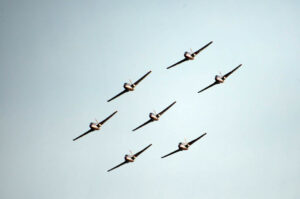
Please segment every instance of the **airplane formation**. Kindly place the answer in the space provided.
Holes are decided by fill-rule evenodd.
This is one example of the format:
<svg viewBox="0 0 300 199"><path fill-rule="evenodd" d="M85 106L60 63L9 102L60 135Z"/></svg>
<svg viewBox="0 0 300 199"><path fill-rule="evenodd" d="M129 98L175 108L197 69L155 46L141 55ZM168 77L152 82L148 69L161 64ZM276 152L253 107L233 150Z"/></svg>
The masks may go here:
<svg viewBox="0 0 300 199"><path fill-rule="evenodd" d="M133 83L130 79L128 83L124 83L123 87L124 89L123 91L106 101L109 102L117 98L127 92L134 91L136 86L149 75L152 71L151 70ZM193 51L184 53L184 58L178 62L166 68L168 69L172 68L186 61L194 60L197 55L206 48L213 43L213 40L198 50L194 52ZM135 131L154 121L158 121L162 115L172 107L176 102L176 100L159 113L153 112L149 113L149 120L137 127L131 131ZM123 162L116 166L106 171L109 172L119 167L128 163L134 162L136 158L150 147L153 145L149 143L149 145L140 151L134 154L130 150L130 154L126 154L124 158L124 162ZM208 133L204 133L195 139L188 142L180 142L178 145L178 149L161 157L161 158L165 158L178 152L188 150L190 146L199 140ZM89 124L90 129L86 132L73 139L75 141L80 138L94 131L100 130L100 127L117 113L116 111L99 123L96 119L96 123L92 122ZM200 93L215 85L219 84L224 83L227 78L235 71L243 65L241 64L229 72L224 75L215 75L215 80L212 84L197 92Z"/></svg>

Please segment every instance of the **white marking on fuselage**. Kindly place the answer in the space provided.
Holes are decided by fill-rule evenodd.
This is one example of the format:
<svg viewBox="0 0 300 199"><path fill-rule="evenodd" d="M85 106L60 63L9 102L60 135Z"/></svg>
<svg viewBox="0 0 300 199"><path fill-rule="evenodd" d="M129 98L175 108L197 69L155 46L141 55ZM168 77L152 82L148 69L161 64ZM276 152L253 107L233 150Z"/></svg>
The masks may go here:
<svg viewBox="0 0 300 199"><path fill-rule="evenodd" d="M179 143L178 147L179 147L180 150L188 150L189 146L187 143Z"/></svg>
<svg viewBox="0 0 300 199"><path fill-rule="evenodd" d="M125 161L132 162L134 162L135 158L134 156L129 155L125 155Z"/></svg>
<svg viewBox="0 0 300 199"><path fill-rule="evenodd" d="M149 115L150 119L155 120L155 121L159 120L160 115L158 113L157 115L153 113L150 113Z"/></svg>
<svg viewBox="0 0 300 199"><path fill-rule="evenodd" d="M193 60L194 58L192 54L188 52L185 52L184 55L184 57L190 60Z"/></svg>
<svg viewBox="0 0 300 199"><path fill-rule="evenodd" d="M128 91L133 91L135 86L134 84L124 83L124 86L123 87Z"/></svg>
<svg viewBox="0 0 300 199"><path fill-rule="evenodd" d="M90 124L90 128L94 130L99 130L101 126L101 124L91 123Z"/></svg>
<svg viewBox="0 0 300 199"><path fill-rule="evenodd" d="M217 75L215 77L215 81L218 83L223 83L225 79L225 77Z"/></svg>

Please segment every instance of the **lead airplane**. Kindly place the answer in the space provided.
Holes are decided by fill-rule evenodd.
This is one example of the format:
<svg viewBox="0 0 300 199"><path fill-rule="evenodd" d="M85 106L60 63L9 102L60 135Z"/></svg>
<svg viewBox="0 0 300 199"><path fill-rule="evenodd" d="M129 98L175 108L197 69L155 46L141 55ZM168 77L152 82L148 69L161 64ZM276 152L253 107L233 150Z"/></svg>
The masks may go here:
<svg viewBox="0 0 300 199"><path fill-rule="evenodd" d="M118 165L108 170L107 172L109 172L127 163L134 162L137 157L152 145L152 144L148 145L147 147L135 154L129 154L131 155L126 154L124 158L125 160L125 161Z"/></svg>
<svg viewBox="0 0 300 199"><path fill-rule="evenodd" d="M166 68L169 69L179 64L189 60L194 60L194 59L198 53L199 53L206 48L211 44L214 42L212 41L211 41L200 49L194 52L193 53L191 49L191 52L187 52L187 50L184 54L184 59L183 59L180 61Z"/></svg>
<svg viewBox="0 0 300 199"><path fill-rule="evenodd" d="M94 131L99 130L100 130L100 127L115 114L118 112L116 111L113 113L105 119L104 120L100 122L96 121L98 123L95 123L91 122L89 126L90 128L91 129L81 135L77 137L74 139L72 140L75 141L80 138Z"/></svg>
<svg viewBox="0 0 300 199"><path fill-rule="evenodd" d="M199 93L215 85L222 83L224 83L224 82L226 79L227 78L235 71L240 67L243 65L241 64L239 65L231 71L224 75L222 76L221 74L220 76L218 75L215 76L215 82L203 89L197 92Z"/></svg>
<svg viewBox="0 0 300 199"><path fill-rule="evenodd" d="M108 100L106 101L109 102L123 94L130 91L134 91L135 88L138 84L140 82L153 71L150 71L148 72L143 76L135 82L133 84L130 80L130 83L124 83L123 88L124 86L124 90L115 96Z"/></svg>
<svg viewBox="0 0 300 199"><path fill-rule="evenodd" d="M178 144L178 148L177 150L170 153L166 155L161 157L162 158L164 158L180 151L188 150L191 145L200 139L208 133L205 133L203 134L199 137L189 142L181 142Z"/></svg>
<svg viewBox="0 0 300 199"><path fill-rule="evenodd" d="M131 131L134 131L146 125L151 122L156 121L158 121L161 116L164 113L176 103L176 101L175 101L166 108L162 111L160 113L156 114L154 110L153 114L152 112L150 113L149 114L150 119L141 125Z"/></svg>

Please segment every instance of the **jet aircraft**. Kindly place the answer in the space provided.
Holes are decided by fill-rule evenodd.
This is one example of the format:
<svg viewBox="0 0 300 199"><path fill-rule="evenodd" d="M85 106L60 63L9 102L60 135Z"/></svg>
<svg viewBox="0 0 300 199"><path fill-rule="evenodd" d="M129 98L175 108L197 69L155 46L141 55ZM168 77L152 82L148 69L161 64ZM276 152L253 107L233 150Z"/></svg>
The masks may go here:
<svg viewBox="0 0 300 199"><path fill-rule="evenodd" d="M187 150L188 150L191 145L200 139L208 133L205 133L203 134L199 137L189 142L180 142L178 145L178 149L166 155L161 157L162 158L164 158L180 151Z"/></svg>
<svg viewBox="0 0 300 199"><path fill-rule="evenodd" d="M125 160L125 161L118 165L108 170L107 172L109 172L125 164L130 162L134 162L137 157L151 146L153 144L148 145L148 146L137 153L135 154L129 154L131 155L126 154L124 158Z"/></svg>
<svg viewBox="0 0 300 199"><path fill-rule="evenodd" d="M130 83L124 83L123 88L124 86L124 90L115 96L108 100L106 101L109 102L125 93L130 91L134 91L135 88L138 84L139 83L147 76L153 71L150 71L148 72L143 76L135 82L133 84L130 80Z"/></svg>
<svg viewBox="0 0 300 199"><path fill-rule="evenodd" d="M206 48L211 44L214 42L212 41L211 41L200 49L194 52L193 53L191 49L191 52L187 52L187 50L184 54L184 59L183 59L180 61L166 68L169 69L179 64L189 60L194 60L194 59L198 53L205 49Z"/></svg>
<svg viewBox="0 0 300 199"><path fill-rule="evenodd" d="M222 76L223 75L216 75L215 78L215 82L203 89L197 92L199 93L215 85L222 83L224 83L224 82L226 79L227 78L236 70L243 65L241 64L239 65L231 71L226 74Z"/></svg>
<svg viewBox="0 0 300 199"><path fill-rule="evenodd" d="M176 101L174 101L174 102L162 111L160 113L156 114L155 110L153 113L149 113L149 115L150 119L141 125L131 131L135 131L151 122L156 121L160 120L159 119L163 114L164 113L176 103Z"/></svg>
<svg viewBox="0 0 300 199"><path fill-rule="evenodd" d="M96 130L100 130L100 127L115 114L118 112L116 111L113 113L105 119L103 121L99 122L96 119L96 123L91 122L89 126L91 128L88 131L79 136L72 140L75 141L80 138Z"/></svg>

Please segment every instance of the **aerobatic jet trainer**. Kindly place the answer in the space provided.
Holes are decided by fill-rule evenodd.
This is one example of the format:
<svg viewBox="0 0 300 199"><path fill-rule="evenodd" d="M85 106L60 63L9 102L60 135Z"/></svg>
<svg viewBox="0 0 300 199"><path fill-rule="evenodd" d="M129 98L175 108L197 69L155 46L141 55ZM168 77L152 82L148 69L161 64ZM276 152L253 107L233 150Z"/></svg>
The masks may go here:
<svg viewBox="0 0 300 199"><path fill-rule="evenodd" d="M150 71L148 72L143 76L135 82L133 84L130 79L130 83L124 83L123 88L124 86L124 90L115 96L108 100L106 101L109 102L125 93L130 91L134 91L135 88L138 84L139 83L147 76L153 71Z"/></svg>
<svg viewBox="0 0 300 199"><path fill-rule="evenodd" d="M125 160L125 161L118 165L108 170L107 172L109 172L125 164L130 162L134 162L137 157L152 145L152 144L148 145L147 147L135 154L132 154L131 150L130 152L131 154L130 155L126 154L124 158Z"/></svg>
<svg viewBox="0 0 300 199"><path fill-rule="evenodd" d="M180 61L166 68L169 69L179 64L189 60L194 60L194 59L198 53L199 53L206 48L211 44L214 42L212 41L211 41L200 49L194 52L193 53L191 49L191 52L187 52L187 50L184 54L184 59L183 59Z"/></svg>
<svg viewBox="0 0 300 199"><path fill-rule="evenodd" d="M199 93L215 85L222 83L224 83L224 82L226 79L227 78L236 70L243 65L241 64L239 65L231 71L224 75L222 76L221 74L220 76L218 75L215 76L215 82L203 89L197 92Z"/></svg>
<svg viewBox="0 0 300 199"><path fill-rule="evenodd" d="M166 155L161 157L162 158L164 158L180 151L187 150L188 150L191 145L200 139L208 133L205 133L203 134L199 137L189 142L186 142L186 141L182 143L181 141L178 145L178 149Z"/></svg>
<svg viewBox="0 0 300 199"><path fill-rule="evenodd" d="M154 111L153 113L149 113L149 115L150 119L146 122L134 129L131 131L134 131L146 125L151 122L156 121L158 121L161 116L164 113L176 103L176 101L174 101L174 102L162 111L159 113L158 114Z"/></svg>
<svg viewBox="0 0 300 199"><path fill-rule="evenodd" d="M91 129L81 135L77 137L74 139L72 140L74 141L92 132L96 130L100 130L100 127L115 114L118 112L116 111L113 113L105 119L103 121L99 122L96 119L96 123L91 122L89 126L90 128Z"/></svg>

